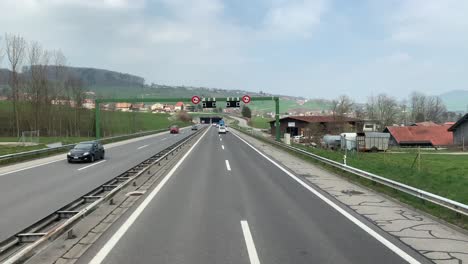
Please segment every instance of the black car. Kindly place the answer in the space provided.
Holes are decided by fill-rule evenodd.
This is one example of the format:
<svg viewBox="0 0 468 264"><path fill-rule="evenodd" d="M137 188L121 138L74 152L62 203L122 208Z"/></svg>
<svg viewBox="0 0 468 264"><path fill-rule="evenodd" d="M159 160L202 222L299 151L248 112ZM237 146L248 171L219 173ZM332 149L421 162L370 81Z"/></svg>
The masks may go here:
<svg viewBox="0 0 468 264"><path fill-rule="evenodd" d="M67 155L67 159L69 163L77 161L84 161L93 162L98 159L104 159L105 151L103 145L98 141L91 141L87 142L82 142L77 144Z"/></svg>

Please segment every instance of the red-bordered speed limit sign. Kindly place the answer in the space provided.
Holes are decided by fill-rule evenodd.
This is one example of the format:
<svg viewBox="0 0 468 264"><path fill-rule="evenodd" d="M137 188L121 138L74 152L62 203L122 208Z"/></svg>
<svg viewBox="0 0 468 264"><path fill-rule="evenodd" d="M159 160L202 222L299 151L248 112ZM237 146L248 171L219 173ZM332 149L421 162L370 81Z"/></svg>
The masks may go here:
<svg viewBox="0 0 468 264"><path fill-rule="evenodd" d="M251 99L251 97L247 95L245 95L242 97L242 101L246 104L250 103Z"/></svg>
<svg viewBox="0 0 468 264"><path fill-rule="evenodd" d="M195 104L196 104L200 103L201 100L199 96L193 96L191 99L192 103Z"/></svg>

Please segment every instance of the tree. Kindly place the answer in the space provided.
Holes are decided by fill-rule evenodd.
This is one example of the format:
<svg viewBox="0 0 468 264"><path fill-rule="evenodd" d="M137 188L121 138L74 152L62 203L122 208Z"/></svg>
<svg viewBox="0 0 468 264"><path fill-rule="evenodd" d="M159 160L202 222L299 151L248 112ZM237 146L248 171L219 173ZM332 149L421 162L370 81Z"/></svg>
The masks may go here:
<svg viewBox="0 0 468 264"><path fill-rule="evenodd" d="M438 122L436 123L441 123L443 118L443 114L447 111L446 107L440 98L436 96L432 96L427 98L426 109L426 118L431 121Z"/></svg>
<svg viewBox="0 0 468 264"><path fill-rule="evenodd" d="M19 35L5 34L6 54L10 63L11 70L10 85L12 91L13 113L13 118L15 123L14 127L18 138L20 135L20 119L18 105L20 97L19 87L19 76L18 71L22 63L25 54L26 42L24 38Z"/></svg>
<svg viewBox="0 0 468 264"><path fill-rule="evenodd" d="M377 96L372 96L368 98L365 108L369 119L378 121L379 125L382 127L393 125L398 120L399 108L398 104L395 98L388 96L385 94L380 94Z"/></svg>
<svg viewBox="0 0 468 264"><path fill-rule="evenodd" d="M183 122L188 122L192 121L192 116L191 116L185 111L179 111L177 115L177 119Z"/></svg>
<svg viewBox="0 0 468 264"><path fill-rule="evenodd" d="M348 114L352 111L354 104L353 100L349 97L346 95L341 95L340 97L334 100L332 100L332 106L333 116L336 118L343 117L347 114Z"/></svg>
<svg viewBox="0 0 468 264"><path fill-rule="evenodd" d="M427 96L423 94L416 92L412 94L410 99L411 103L411 119L415 122L431 121L439 123L443 121L443 115L446 111L446 107L440 98L435 96Z"/></svg>
<svg viewBox="0 0 468 264"><path fill-rule="evenodd" d="M413 92L410 98L411 106L411 118L413 122L422 122L426 120L425 116L426 108L425 110L426 104L426 97L423 93Z"/></svg>
<svg viewBox="0 0 468 264"><path fill-rule="evenodd" d="M69 76L67 80L65 85L66 85L70 92L72 100L75 102L74 115L74 117L73 124L71 119L69 119L70 123L70 129L75 136L79 136L80 134L80 128L79 126L81 118L80 113L80 109L83 103L85 96L85 90L84 90L82 81L78 78L73 76Z"/></svg>
<svg viewBox="0 0 468 264"><path fill-rule="evenodd" d="M244 105L242 108L241 112L242 116L247 118L251 118L251 109L249 107Z"/></svg>

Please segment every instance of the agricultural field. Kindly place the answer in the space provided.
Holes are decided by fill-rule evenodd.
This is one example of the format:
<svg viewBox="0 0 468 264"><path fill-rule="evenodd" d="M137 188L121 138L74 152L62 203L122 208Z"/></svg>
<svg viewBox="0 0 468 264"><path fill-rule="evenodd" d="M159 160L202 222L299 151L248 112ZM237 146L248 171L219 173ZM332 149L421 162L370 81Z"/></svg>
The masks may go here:
<svg viewBox="0 0 468 264"><path fill-rule="evenodd" d="M252 117L249 125L255 128L264 129L270 129L270 125L271 124L267 123L273 119L261 117Z"/></svg>

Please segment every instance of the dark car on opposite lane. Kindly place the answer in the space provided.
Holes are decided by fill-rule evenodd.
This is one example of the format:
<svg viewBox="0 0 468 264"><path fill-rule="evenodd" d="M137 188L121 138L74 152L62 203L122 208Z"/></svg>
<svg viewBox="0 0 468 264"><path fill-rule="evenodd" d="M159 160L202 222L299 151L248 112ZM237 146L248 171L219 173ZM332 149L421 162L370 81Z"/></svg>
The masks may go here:
<svg viewBox="0 0 468 264"><path fill-rule="evenodd" d="M69 163L74 162L84 161L93 162L98 159L104 159L105 151L103 145L98 141L90 141L86 142L82 142L77 144L67 155L67 159Z"/></svg>

